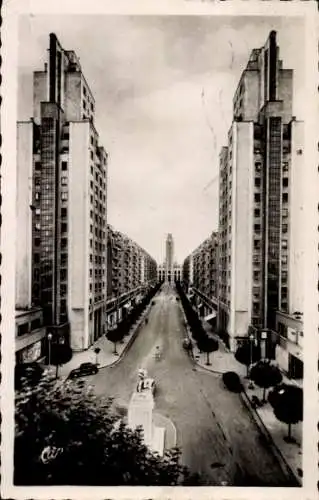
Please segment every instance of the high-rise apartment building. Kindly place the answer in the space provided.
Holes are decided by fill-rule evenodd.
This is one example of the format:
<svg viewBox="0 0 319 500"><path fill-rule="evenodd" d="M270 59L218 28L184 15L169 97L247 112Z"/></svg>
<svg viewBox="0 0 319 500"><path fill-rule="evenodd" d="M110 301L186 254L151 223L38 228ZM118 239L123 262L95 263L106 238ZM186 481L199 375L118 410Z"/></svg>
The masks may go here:
<svg viewBox="0 0 319 500"><path fill-rule="evenodd" d="M303 252L300 229L302 225L302 180L303 124L292 115L293 89L293 70L283 68L276 39L276 32L272 31L264 47L252 50L248 63L241 76L233 101L233 121L228 134L228 144L220 152L219 245L219 330L228 335L231 348L236 348L236 338L247 336L250 325L256 331L276 328L276 313L280 311L290 314L303 309L302 282L302 256Z"/></svg>
<svg viewBox="0 0 319 500"><path fill-rule="evenodd" d="M166 240L166 255L165 259L166 271L166 281L173 281L174 279L174 268L173 270L174 262L174 244L173 237L171 233L169 233Z"/></svg>
<svg viewBox="0 0 319 500"><path fill-rule="evenodd" d="M69 341L74 351L88 348L104 331L106 295L107 195L107 153L99 143L99 136L94 124L95 100L82 71L80 63L74 51L63 49L56 36L50 33L48 59L43 71L34 72L33 103L33 119L29 122L18 123L18 197L22 196L25 210L19 209L19 199L17 216L18 234L22 240L17 256L17 305L25 303L27 297L32 306L40 306L43 311L43 320L54 341L62 338Z"/></svg>

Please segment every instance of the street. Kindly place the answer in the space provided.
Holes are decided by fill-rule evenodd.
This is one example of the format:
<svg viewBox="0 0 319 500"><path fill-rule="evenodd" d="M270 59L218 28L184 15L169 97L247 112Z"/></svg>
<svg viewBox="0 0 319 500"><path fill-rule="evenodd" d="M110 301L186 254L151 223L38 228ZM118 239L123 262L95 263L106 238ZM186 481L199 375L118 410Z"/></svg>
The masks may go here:
<svg viewBox="0 0 319 500"><path fill-rule="evenodd" d="M209 486L223 484L241 486L287 486L292 485L280 467L239 395L230 392L225 389L220 375L211 373L195 366L192 360L182 347L182 340L186 335L180 303L176 301L176 292L168 285L164 285L157 296L148 316L148 322L141 329L137 337L123 359L115 366L101 369L98 374L88 378L97 394L115 397L117 405L127 407L136 384L138 368L146 368L150 377L155 379L157 389L155 397L155 410L173 421L177 430L177 444L182 450L182 462L190 468L192 472L198 472ZM158 345L161 352L161 360L155 360L155 352ZM210 361L214 364L214 353Z"/></svg>

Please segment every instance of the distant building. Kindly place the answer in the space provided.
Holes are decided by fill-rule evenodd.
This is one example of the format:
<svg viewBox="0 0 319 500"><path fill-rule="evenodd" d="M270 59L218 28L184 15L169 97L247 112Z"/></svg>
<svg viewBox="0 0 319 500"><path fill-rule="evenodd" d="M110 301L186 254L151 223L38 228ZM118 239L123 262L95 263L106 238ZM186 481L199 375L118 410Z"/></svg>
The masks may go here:
<svg viewBox="0 0 319 500"><path fill-rule="evenodd" d="M63 49L56 36L50 33L48 59L43 71L34 71L33 97L33 119L29 122L18 122L17 167L17 245L16 268L16 305L19 310L31 307L41 308L41 322L53 336L53 341L68 341L74 350L86 349L104 332L107 279L106 275L107 215L107 153L99 143L99 136L94 124L95 100L82 71L80 63L74 51ZM31 324L27 317L26 323L31 329ZM30 343L34 338L29 334Z"/></svg>
<svg viewBox="0 0 319 500"><path fill-rule="evenodd" d="M158 267L158 281L160 282L165 281L166 275L166 265L164 264L160 264Z"/></svg>
<svg viewBox="0 0 319 500"><path fill-rule="evenodd" d="M174 263L173 268L173 276L174 282L180 282L182 279L182 266L176 263Z"/></svg>
<svg viewBox="0 0 319 500"><path fill-rule="evenodd" d="M197 309L200 316L212 319L217 316L218 300L218 233L213 231L209 238L205 240L184 260L183 267L183 281L186 291L191 295L193 304Z"/></svg>
<svg viewBox="0 0 319 500"><path fill-rule="evenodd" d="M194 279L193 268L193 257L191 253L190 255L186 257L183 263L182 268L182 279L184 287L187 293L188 293L193 284Z"/></svg>
<svg viewBox="0 0 319 500"><path fill-rule="evenodd" d="M233 101L233 122L228 134L228 146L221 149L220 160L219 228L220 239L219 248L219 281L218 294L219 308L218 323L219 329L227 338L231 349L235 349L238 341L252 331L258 338L264 330L267 338L273 336L266 331L276 329L286 315L290 316L296 311L303 312L303 244L302 237L303 161L303 125L292 116L292 100L293 70L283 68L279 55L279 48L276 41L276 32L272 31L264 47L252 50L248 63L241 76Z"/></svg>

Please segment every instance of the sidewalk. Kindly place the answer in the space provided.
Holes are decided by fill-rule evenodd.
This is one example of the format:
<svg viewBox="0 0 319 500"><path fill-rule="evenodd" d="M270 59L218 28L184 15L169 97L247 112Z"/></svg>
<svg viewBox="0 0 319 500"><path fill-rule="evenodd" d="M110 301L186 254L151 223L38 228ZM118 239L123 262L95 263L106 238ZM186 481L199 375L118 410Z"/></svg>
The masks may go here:
<svg viewBox="0 0 319 500"><path fill-rule="evenodd" d="M123 338L122 342L116 343L116 348L118 355L114 354L114 344L107 339L105 335L103 335L91 346L87 350L79 352L74 352L71 360L59 368L59 375L58 380L62 383L64 382L72 370L79 367L81 363L90 362L95 364L97 359L99 369L115 364L122 358L133 342L137 334L139 329L149 312L151 305L150 303L135 324L133 324L128 335ZM101 348L97 358L94 352L95 348Z"/></svg>
<svg viewBox="0 0 319 500"><path fill-rule="evenodd" d="M244 387L244 391L242 395L242 399L251 412L254 419L261 431L266 437L275 454L284 468L293 474L301 486L302 482L302 422L292 426L292 434L296 442L294 443L287 443L284 439L287 435L287 430L288 426L276 419L272 407L268 402L260 408L256 409L251 404L253 396L262 399L262 389L255 386L253 390L249 388L249 381L246 377L246 367L239 363L217 335L213 332L211 327L206 321L201 322L208 335L219 341L219 347L218 351L210 353L210 361L211 365L206 366L207 357L206 353L200 353L195 342L193 340L193 353L195 362L204 369L215 373L222 374L228 371L234 371L240 376ZM301 385L298 383L289 379L283 374L283 383ZM192 339L190 330L183 312L184 320L187 326L187 333Z"/></svg>

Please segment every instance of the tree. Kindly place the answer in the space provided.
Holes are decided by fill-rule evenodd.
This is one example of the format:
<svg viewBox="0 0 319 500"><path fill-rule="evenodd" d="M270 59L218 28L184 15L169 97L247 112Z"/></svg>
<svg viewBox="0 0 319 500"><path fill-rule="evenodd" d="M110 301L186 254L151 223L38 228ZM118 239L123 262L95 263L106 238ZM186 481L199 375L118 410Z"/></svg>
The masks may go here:
<svg viewBox="0 0 319 500"><path fill-rule="evenodd" d="M204 336L199 339L197 344L199 349L201 352L205 352L207 356L206 363L207 366L211 364L210 362L209 355L212 352L217 351L219 346L218 341L213 338L206 335L207 336Z"/></svg>
<svg viewBox="0 0 319 500"><path fill-rule="evenodd" d="M58 372L59 366L65 364L71 360L72 356L72 350L70 346L64 342L57 342L59 341L52 343L51 348L51 352L50 361L52 365L56 366L56 373L55 375L57 379L58 377Z"/></svg>
<svg viewBox="0 0 319 500"><path fill-rule="evenodd" d="M261 355L260 354L260 348L253 343L249 341L247 341L238 347L235 353L235 359L240 363L246 366L247 368L247 378L249 374L249 369L250 365L260 360Z"/></svg>
<svg viewBox="0 0 319 500"><path fill-rule="evenodd" d="M276 418L282 422L288 424L288 434L284 439L288 442L294 442L291 433L291 425L303 420L303 391L300 387L290 384L280 384L269 393L268 400L273 408Z"/></svg>
<svg viewBox="0 0 319 500"><path fill-rule="evenodd" d="M282 375L278 367L270 363L270 361L262 360L258 362L251 368L250 377L256 384L263 389L262 402L265 403L266 401L266 390L271 387L273 387L281 383L282 379Z"/></svg>
<svg viewBox="0 0 319 500"><path fill-rule="evenodd" d="M112 342L113 342L114 346L113 354L117 355L118 353L116 349L116 346L119 341L123 338L123 332L121 327L119 325L117 328L109 330L106 335L108 340Z"/></svg>
<svg viewBox="0 0 319 500"><path fill-rule="evenodd" d="M242 384L239 375L235 372L230 371L228 372L223 373L222 378L225 385L227 389L231 390L230 391L238 393L242 391Z"/></svg>
<svg viewBox="0 0 319 500"><path fill-rule="evenodd" d="M189 471L180 464L180 450L175 448L165 452L163 457L151 452L143 443L141 429L131 431L123 421L123 414L118 414L113 400L95 396L91 388L85 384L81 388L78 382L69 381L58 388L53 388L50 381L44 379L30 395L25 392L19 393L16 398L14 473L14 484L19 485L102 485L109 486L122 485L165 486L181 484L185 481L190 481Z"/></svg>
<svg viewBox="0 0 319 500"><path fill-rule="evenodd" d="M98 347L97 346L94 350L94 352L96 356L96 364L98 364L98 354L100 353L101 349Z"/></svg>
<svg viewBox="0 0 319 500"><path fill-rule="evenodd" d="M32 386L36 385L40 380L43 374L44 370L37 362L30 362L28 363L21 363L15 365L15 390L20 390L24 384L28 384Z"/></svg>

